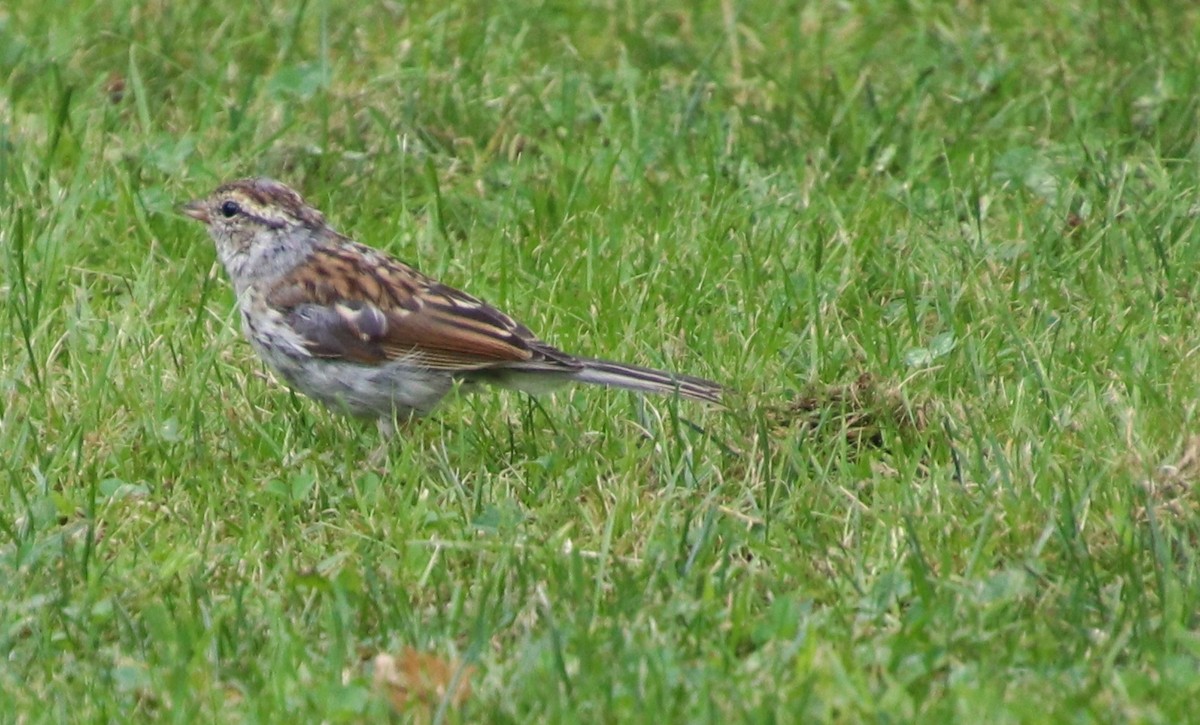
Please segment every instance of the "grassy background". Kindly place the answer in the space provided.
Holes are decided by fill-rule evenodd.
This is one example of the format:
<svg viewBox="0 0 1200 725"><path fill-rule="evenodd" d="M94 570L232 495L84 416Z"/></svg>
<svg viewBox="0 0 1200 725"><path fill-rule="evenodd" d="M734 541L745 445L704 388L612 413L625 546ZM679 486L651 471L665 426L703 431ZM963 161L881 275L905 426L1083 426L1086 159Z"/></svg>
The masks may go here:
<svg viewBox="0 0 1200 725"><path fill-rule="evenodd" d="M372 656L409 647L471 666L469 698L424 714L464 721L1054 720L1186 721L1200 695L1197 350L1199 11L1195 3L1082 0L1047 5L887 0L816 1L362 3L111 2L58 5L18 0L0 8L0 472L0 711L21 719L354 720L387 714L387 698L372 687ZM589 388L532 401L514 393L453 399L370 468L375 429L337 417L274 384L239 335L231 292L204 232L173 209L229 177L264 173L296 185L342 230L502 306L564 349L708 375L739 390L731 412Z"/></svg>

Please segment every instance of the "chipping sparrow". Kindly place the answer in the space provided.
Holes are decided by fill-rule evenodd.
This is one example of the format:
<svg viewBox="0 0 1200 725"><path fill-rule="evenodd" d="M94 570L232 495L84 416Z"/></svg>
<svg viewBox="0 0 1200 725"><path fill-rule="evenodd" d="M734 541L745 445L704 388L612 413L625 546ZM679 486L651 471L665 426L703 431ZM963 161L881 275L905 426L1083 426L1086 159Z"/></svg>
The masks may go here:
<svg viewBox="0 0 1200 725"><path fill-rule="evenodd" d="M305 203L298 193L274 179L256 178L225 183L207 197L184 205L182 212L206 225L237 293L245 333L260 357L293 387L336 410L377 419L388 430L392 420L428 413L456 382L484 382L534 392L569 382L594 383L637 391L673 394L719 404L722 387L707 380L645 368L569 355L537 339L529 329L476 298L442 284L382 252L357 243L333 230L320 212Z"/></svg>

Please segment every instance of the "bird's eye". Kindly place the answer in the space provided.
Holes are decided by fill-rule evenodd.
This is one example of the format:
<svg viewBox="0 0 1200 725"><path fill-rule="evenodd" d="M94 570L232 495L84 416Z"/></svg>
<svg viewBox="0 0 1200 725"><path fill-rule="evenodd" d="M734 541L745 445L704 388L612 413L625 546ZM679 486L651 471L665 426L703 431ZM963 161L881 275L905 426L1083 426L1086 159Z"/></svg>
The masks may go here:
<svg viewBox="0 0 1200 725"><path fill-rule="evenodd" d="M227 218L231 218L237 215L241 210L240 206L235 201L226 201L220 206L220 211L223 216Z"/></svg>

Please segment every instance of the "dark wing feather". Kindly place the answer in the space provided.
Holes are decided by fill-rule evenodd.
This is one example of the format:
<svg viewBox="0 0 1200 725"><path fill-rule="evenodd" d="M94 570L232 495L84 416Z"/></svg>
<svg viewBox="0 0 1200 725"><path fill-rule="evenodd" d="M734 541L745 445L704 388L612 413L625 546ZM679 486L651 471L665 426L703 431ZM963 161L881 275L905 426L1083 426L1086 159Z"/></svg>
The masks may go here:
<svg viewBox="0 0 1200 725"><path fill-rule="evenodd" d="M303 337L310 352L315 356L375 366L405 357L420 366L452 372L511 366L569 372L583 368L578 360L536 339L530 330L500 311L463 292L450 288L375 250L350 243L316 249L307 261L273 285L266 295L266 303L284 315L288 323Z"/></svg>

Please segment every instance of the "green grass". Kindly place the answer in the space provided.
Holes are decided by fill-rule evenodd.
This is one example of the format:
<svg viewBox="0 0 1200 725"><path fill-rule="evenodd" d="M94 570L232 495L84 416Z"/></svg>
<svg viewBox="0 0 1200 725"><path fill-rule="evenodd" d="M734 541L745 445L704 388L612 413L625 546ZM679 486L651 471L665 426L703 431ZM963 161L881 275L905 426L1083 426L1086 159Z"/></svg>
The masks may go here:
<svg viewBox="0 0 1200 725"><path fill-rule="evenodd" d="M372 657L410 647L471 666L469 698L418 715L455 721L1185 721L1195 718L1200 660L1200 410L1198 137L1200 11L1193 2L948 3L893 0L678 3L519 2L309 3L39 3L17 0L0 8L0 712L18 720L353 721L388 716L388 698L372 686ZM338 417L274 383L239 334L232 294L206 235L174 208L233 176L268 173L299 188L343 231L502 306L563 349L711 376L736 389L729 412L592 388L532 400L513 393L453 398L371 467L375 428Z"/></svg>

